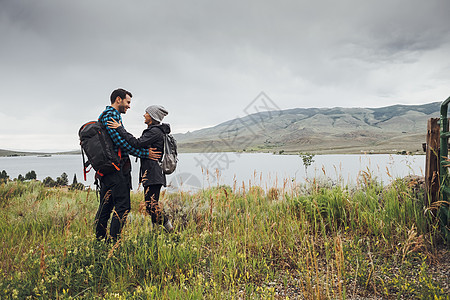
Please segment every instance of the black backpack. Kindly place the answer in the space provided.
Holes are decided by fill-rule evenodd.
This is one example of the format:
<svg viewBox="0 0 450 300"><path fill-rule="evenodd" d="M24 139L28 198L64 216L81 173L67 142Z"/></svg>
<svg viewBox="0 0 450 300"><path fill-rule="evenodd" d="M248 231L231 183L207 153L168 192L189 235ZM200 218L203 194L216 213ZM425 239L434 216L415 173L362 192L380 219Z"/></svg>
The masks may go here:
<svg viewBox="0 0 450 300"><path fill-rule="evenodd" d="M162 169L164 174L171 174L175 171L177 164L178 159L177 156L177 143L174 137L170 134L168 134L164 133L163 138L164 136L164 143L163 154L162 159L160 165Z"/></svg>
<svg viewBox="0 0 450 300"><path fill-rule="evenodd" d="M80 128L79 133L80 142L83 161L83 166L84 178L86 182L86 175L91 169L87 170L90 164L94 169L98 175L102 176L120 170L120 160L121 162L120 147L119 149L119 153L114 152L114 144L105 127L100 121L92 121L85 124ZM86 155L87 161L85 158Z"/></svg>

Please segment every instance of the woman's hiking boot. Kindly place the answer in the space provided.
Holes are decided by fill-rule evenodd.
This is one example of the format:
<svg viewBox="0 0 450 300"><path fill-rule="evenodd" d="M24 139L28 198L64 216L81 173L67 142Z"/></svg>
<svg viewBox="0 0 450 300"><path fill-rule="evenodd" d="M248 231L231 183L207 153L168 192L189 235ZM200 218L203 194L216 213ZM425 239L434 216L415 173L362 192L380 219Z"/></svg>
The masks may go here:
<svg viewBox="0 0 450 300"><path fill-rule="evenodd" d="M166 231L166 232L171 233L174 229L172 224L170 220L168 219L166 219L166 221L163 225L163 226Z"/></svg>

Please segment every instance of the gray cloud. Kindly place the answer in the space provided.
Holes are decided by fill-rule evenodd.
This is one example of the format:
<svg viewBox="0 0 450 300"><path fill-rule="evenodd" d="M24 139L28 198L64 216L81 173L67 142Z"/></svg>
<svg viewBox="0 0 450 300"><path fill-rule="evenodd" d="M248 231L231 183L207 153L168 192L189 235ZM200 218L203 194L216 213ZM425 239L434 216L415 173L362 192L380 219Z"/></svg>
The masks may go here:
<svg viewBox="0 0 450 300"><path fill-rule="evenodd" d="M447 58L450 48L449 2L445 0L422 1L418 0L374 1L218 1L112 1L0 0L0 59L4 106L0 114L0 148L25 149L75 149L78 144L76 132L84 121L95 119L108 102L110 91L121 86L133 92L132 108L124 118L128 129L138 135L142 129L142 111L150 104L163 104L171 111L167 119L177 133L216 124L244 114L243 110L261 91L265 91L281 108L340 106L381 106L399 103L412 104L444 100L448 95L449 64ZM32 137L33 143L26 142Z"/></svg>

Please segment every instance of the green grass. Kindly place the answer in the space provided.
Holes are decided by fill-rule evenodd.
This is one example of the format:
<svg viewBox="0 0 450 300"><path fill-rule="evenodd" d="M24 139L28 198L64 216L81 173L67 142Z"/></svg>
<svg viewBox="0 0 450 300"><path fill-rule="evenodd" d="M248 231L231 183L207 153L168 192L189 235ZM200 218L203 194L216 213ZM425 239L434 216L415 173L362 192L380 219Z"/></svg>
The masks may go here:
<svg viewBox="0 0 450 300"><path fill-rule="evenodd" d="M382 298L449 299L448 281L430 271L431 264L436 264L440 255L449 253L440 235L433 213L422 192L412 189L409 183L398 179L385 188L365 172L358 185L353 187L325 184L314 181L287 190L271 188L267 193L260 187L253 186L246 190L224 186L216 187L193 194L184 193L164 194L161 201L172 218L177 231L170 234L152 226L150 218L140 213L142 193L132 194L132 211L119 243L111 244L96 241L93 232L93 221L98 203L95 192L45 188L40 182L9 182L0 185L0 299L72 298L141 299L266 299L270 298L335 299L375 296Z"/></svg>

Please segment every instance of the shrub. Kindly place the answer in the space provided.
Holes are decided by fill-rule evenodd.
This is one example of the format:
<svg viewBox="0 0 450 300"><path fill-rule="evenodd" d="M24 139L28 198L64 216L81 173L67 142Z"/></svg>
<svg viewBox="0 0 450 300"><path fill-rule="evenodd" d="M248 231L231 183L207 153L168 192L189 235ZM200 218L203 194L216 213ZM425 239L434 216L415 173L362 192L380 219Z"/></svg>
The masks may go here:
<svg viewBox="0 0 450 300"><path fill-rule="evenodd" d="M26 180L36 180L37 176L34 170L31 171L27 173L26 172L25 179Z"/></svg>
<svg viewBox="0 0 450 300"><path fill-rule="evenodd" d="M0 174L0 183L3 182L7 182L9 180L9 176L7 174L5 170L3 170Z"/></svg>
<svg viewBox="0 0 450 300"><path fill-rule="evenodd" d="M56 181L56 185L59 186L67 186L68 184L68 176L65 172L59 177L57 177Z"/></svg>
<svg viewBox="0 0 450 300"><path fill-rule="evenodd" d="M43 182L44 186L49 187L55 187L57 185L55 181L49 176L47 177L43 180Z"/></svg>

